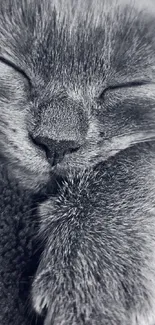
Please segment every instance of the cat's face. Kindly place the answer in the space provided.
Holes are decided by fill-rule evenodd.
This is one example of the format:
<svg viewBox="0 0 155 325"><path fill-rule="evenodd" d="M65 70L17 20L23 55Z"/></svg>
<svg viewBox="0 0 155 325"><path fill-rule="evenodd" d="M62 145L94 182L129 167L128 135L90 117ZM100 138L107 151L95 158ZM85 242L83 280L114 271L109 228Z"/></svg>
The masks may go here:
<svg viewBox="0 0 155 325"><path fill-rule="evenodd" d="M127 6L121 1L86 1L62 1L32 1L2 0L0 6L0 147L1 155L6 158L13 174L20 179L26 187L34 188L48 181L51 173L63 174L70 169L77 170L91 167L124 149L140 141L145 141L155 138L155 32L155 5L148 4L148 10L143 7L143 1L139 1L142 5L142 12L134 2L126 0Z"/></svg>

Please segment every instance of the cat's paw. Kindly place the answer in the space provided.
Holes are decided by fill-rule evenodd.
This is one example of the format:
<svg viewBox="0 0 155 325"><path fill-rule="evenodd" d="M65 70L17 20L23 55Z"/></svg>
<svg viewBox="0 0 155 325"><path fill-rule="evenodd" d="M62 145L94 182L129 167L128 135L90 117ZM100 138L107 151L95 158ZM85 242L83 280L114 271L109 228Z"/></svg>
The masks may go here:
<svg viewBox="0 0 155 325"><path fill-rule="evenodd" d="M53 301L54 294L57 288L56 281L57 283L59 276L56 266L60 264L62 259L59 253L60 248L62 244L62 239L59 235L59 227L57 227L55 223L61 218L58 211L56 214L56 209L59 211L57 207L58 202L58 198L53 197L47 200L39 206L38 210L40 217L40 237L44 247L43 253L40 262L39 266L32 285L32 303L33 307L38 314L43 315L47 314L51 306L51 301Z"/></svg>
<svg viewBox="0 0 155 325"><path fill-rule="evenodd" d="M38 314L42 315L46 313L49 307L50 301L50 294L49 296L50 288L50 282L51 284L50 277L50 271L44 269L44 270L37 275L33 283L32 290L32 303L35 310Z"/></svg>

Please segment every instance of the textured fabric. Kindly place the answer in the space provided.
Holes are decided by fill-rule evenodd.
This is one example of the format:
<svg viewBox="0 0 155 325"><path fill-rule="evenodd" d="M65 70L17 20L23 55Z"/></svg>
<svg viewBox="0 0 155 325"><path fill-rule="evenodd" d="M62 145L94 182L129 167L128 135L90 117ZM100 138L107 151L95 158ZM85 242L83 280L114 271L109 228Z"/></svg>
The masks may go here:
<svg viewBox="0 0 155 325"><path fill-rule="evenodd" d="M38 325L42 324L42 321L37 319L31 308L30 286L33 279L33 275L37 267L37 260L39 255L39 251L35 246L37 241L36 237L37 223L37 216L35 206L37 202L33 197L32 193L23 190L9 177L4 167L0 166L0 325L22 325L33 324Z"/></svg>

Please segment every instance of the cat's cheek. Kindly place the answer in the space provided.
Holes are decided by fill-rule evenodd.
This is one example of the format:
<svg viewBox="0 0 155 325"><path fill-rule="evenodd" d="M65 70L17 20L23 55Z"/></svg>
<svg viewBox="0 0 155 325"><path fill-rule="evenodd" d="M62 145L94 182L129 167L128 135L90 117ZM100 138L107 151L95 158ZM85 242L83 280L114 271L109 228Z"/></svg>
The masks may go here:
<svg viewBox="0 0 155 325"><path fill-rule="evenodd" d="M15 177L18 182L22 187L26 189L35 191L39 190L42 186L46 185L50 178L50 167L46 160L42 159L41 158L36 156L34 157L35 161L32 163L28 156L28 154L26 158L26 154L23 153L22 155L13 156L12 158L13 158L11 162L9 160L8 165L8 169L11 176L11 177ZM34 156L32 151L32 157Z"/></svg>
<svg viewBox="0 0 155 325"><path fill-rule="evenodd" d="M19 183L26 189L32 190L34 191L38 191L39 189L45 185L46 185L49 180L50 174L48 170L46 172L42 172L44 171L38 169L38 173L34 173L34 171L32 175L29 171L30 170L25 170L24 172L19 168L14 168L16 169L12 170L12 173Z"/></svg>

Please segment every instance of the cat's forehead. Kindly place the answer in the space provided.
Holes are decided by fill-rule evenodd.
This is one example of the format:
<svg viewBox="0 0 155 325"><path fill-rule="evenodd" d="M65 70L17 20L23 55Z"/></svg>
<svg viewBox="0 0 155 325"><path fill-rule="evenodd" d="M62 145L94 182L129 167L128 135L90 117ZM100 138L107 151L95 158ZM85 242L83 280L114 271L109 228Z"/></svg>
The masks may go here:
<svg viewBox="0 0 155 325"><path fill-rule="evenodd" d="M46 47L47 55L45 60L49 61L48 69L51 68L51 74L60 80L62 76L65 81L75 79L75 83L90 80L101 83L109 76L113 78L125 77L138 78L144 73L146 77L152 74L150 67L155 67L155 39L154 34L155 26L155 21L154 17L155 11L155 4L153 0L149 0L147 4L142 0L92 0L86 1L80 0L76 1L72 0L62 1L60 0L53 3L53 18L54 26L49 25L50 36L52 33L51 42ZM45 44L41 50L45 52ZM42 69L45 62L42 61Z"/></svg>
<svg viewBox="0 0 155 325"><path fill-rule="evenodd" d="M0 34L1 45L0 48L1 55L8 57L19 65L24 65L27 70L35 74L44 79L54 78L60 80L60 78L67 79L77 79L80 77L102 78L115 71L115 75L128 75L145 71L147 74L147 68L151 66L155 66L155 48L154 33L155 25L153 16L155 12L155 4L153 0L148 0L147 3L143 0L50 0L22 1L2 0L1 4L3 8L0 12L1 17ZM7 6L7 2L10 6L14 3L15 8ZM7 9L5 13L5 5Z"/></svg>

